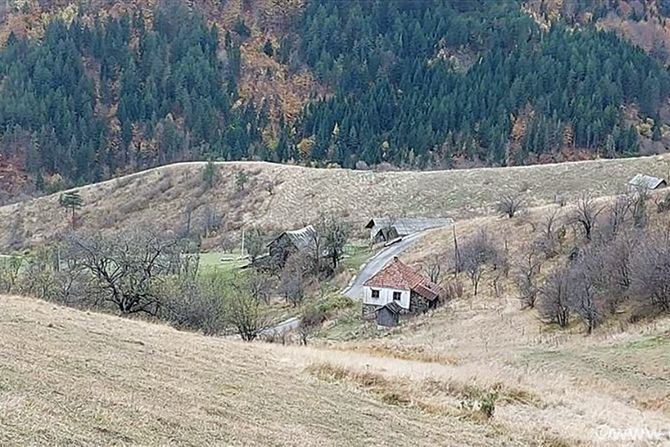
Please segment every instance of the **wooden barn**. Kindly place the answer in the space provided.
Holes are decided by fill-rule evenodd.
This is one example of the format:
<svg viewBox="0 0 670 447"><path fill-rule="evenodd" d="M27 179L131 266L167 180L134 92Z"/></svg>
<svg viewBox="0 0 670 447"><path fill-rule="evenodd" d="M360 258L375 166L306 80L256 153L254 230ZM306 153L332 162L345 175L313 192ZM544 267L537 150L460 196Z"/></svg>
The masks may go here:
<svg viewBox="0 0 670 447"><path fill-rule="evenodd" d="M391 302L375 310L375 315L376 323L380 326L388 327L392 327L397 326L399 322L399 318L402 310L398 304L394 302Z"/></svg>
<svg viewBox="0 0 670 447"><path fill-rule="evenodd" d="M288 257L295 253L302 252L312 253L317 239L317 234L316 229L310 225L300 229L288 231L282 233L268 244L269 258L273 260L278 266L282 267L285 263Z"/></svg>

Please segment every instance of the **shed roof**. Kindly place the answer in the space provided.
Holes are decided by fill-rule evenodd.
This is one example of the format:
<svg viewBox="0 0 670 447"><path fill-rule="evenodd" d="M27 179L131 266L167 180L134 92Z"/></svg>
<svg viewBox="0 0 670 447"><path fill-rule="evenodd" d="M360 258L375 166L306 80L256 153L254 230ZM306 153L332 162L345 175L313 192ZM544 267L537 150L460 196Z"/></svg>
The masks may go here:
<svg viewBox="0 0 670 447"><path fill-rule="evenodd" d="M664 179L637 173L628 183L628 184L635 187L639 187L649 189L655 189L667 183Z"/></svg>
<svg viewBox="0 0 670 447"><path fill-rule="evenodd" d="M392 301L377 309L376 308L376 312L378 312L383 309L385 308L387 309L394 314L400 314L402 310L402 308L399 304L394 301Z"/></svg>
<svg viewBox="0 0 670 447"><path fill-rule="evenodd" d="M311 225L295 230L286 231L281 234L270 243L270 245L284 237L288 238L298 250L303 250L309 247L314 245L317 233L315 228Z"/></svg>
<svg viewBox="0 0 670 447"><path fill-rule="evenodd" d="M431 281L426 277L417 271L401 261L396 257L380 271L364 283L365 286L397 289L414 291L416 293L431 301L445 294L444 289Z"/></svg>
<svg viewBox="0 0 670 447"><path fill-rule="evenodd" d="M374 217L366 224L365 228L371 229L377 227L383 228L390 227L395 227L399 235L405 235L443 226L449 225L453 223L453 219L449 218L426 218L422 217L410 218L406 218Z"/></svg>

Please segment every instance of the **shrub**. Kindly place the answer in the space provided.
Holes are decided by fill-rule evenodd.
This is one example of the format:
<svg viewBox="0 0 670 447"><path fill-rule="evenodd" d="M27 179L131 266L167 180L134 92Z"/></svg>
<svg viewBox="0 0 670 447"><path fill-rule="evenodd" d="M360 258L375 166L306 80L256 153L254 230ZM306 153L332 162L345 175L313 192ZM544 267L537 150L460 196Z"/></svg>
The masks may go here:
<svg viewBox="0 0 670 447"><path fill-rule="evenodd" d="M512 218L522 210L524 203L524 199L520 196L511 195L507 195L500 198L496 206L496 211L502 215L507 217Z"/></svg>
<svg viewBox="0 0 670 447"><path fill-rule="evenodd" d="M470 388L466 390L465 389L463 399L460 403L461 410L482 415L487 419L492 418L495 412L495 406L498 399L498 392L494 390L481 390L477 388Z"/></svg>

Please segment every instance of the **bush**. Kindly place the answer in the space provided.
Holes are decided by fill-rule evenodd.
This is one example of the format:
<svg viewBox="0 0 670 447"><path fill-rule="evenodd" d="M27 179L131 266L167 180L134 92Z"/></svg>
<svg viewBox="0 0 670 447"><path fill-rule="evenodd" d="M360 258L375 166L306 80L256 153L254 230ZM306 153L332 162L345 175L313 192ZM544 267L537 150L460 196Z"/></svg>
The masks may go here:
<svg viewBox="0 0 670 447"><path fill-rule="evenodd" d="M354 306L355 302L350 298L342 294L336 293L327 296L322 300L318 304L319 308L324 312L329 315L334 312Z"/></svg>
<svg viewBox="0 0 670 447"><path fill-rule="evenodd" d="M507 195L500 198L496 206L496 211L502 215L507 217L512 218L522 210L524 204L524 200L521 196Z"/></svg>
<svg viewBox="0 0 670 447"><path fill-rule="evenodd" d="M488 419L492 418L495 412L495 406L498 399L498 392L494 390L480 390L476 388L468 389L464 394L464 398L460 403L460 408L466 411L476 413L481 415Z"/></svg>
<svg viewBox="0 0 670 447"><path fill-rule="evenodd" d="M669 210L670 210L670 192L665 194L662 198L655 201L658 213L663 213Z"/></svg>
<svg viewBox="0 0 670 447"><path fill-rule="evenodd" d="M0 293L8 293L12 291L16 284L21 266L23 262L22 258L18 256L11 256L7 257L0 257Z"/></svg>
<svg viewBox="0 0 670 447"><path fill-rule="evenodd" d="M161 296L164 303L157 317L169 322L179 329L185 329L199 331L207 335L217 335L223 333L226 328L226 313L224 295L225 284L219 279L215 277L208 277L199 279L171 277L163 280L155 289L156 294Z"/></svg>

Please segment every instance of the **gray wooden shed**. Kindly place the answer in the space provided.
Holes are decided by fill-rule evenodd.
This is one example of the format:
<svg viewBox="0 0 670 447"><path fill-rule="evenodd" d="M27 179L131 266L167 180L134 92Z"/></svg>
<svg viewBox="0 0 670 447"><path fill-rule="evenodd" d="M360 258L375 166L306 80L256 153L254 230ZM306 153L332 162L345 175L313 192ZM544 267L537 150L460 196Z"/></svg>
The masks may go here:
<svg viewBox="0 0 670 447"><path fill-rule="evenodd" d="M401 313L402 309L396 302L390 302L376 310L376 321L378 325L386 327L394 327L398 325L399 321L399 317Z"/></svg>

